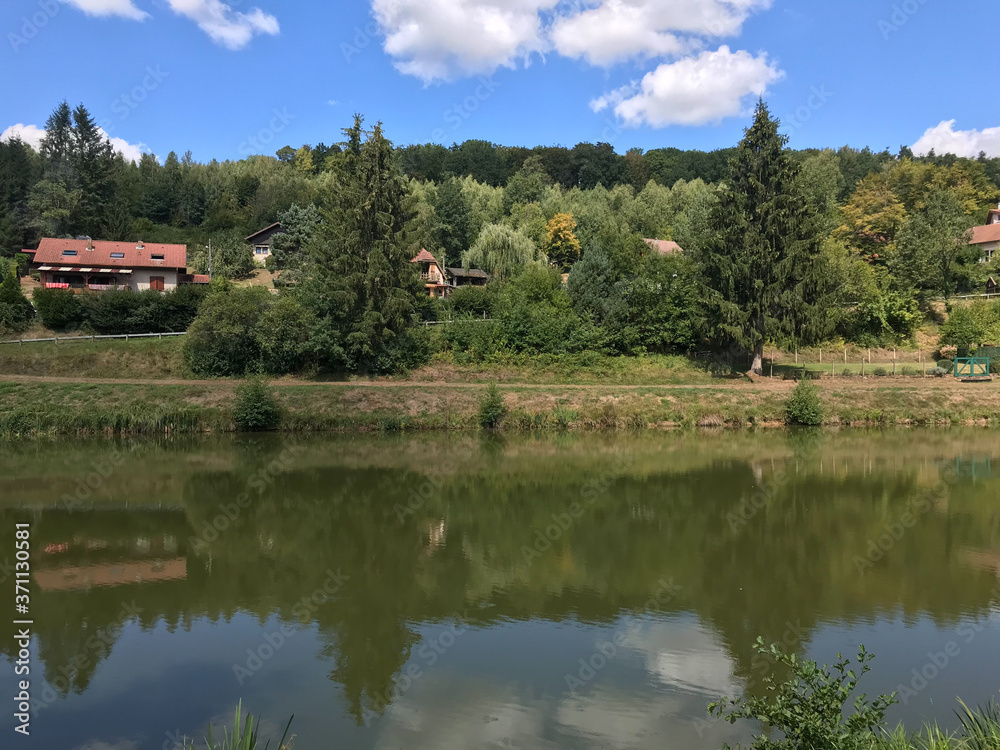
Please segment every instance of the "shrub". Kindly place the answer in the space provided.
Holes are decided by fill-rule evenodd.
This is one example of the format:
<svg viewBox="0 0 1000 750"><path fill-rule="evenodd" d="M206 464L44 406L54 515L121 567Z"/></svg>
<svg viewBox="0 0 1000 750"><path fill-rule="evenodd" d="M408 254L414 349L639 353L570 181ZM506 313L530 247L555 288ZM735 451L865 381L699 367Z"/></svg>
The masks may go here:
<svg viewBox="0 0 1000 750"><path fill-rule="evenodd" d="M947 374L951 373L954 367L954 362L949 359L942 359L937 362L937 368L943 369L946 375Z"/></svg>
<svg viewBox="0 0 1000 750"><path fill-rule="evenodd" d="M234 422L238 431L266 431L279 429L281 422L281 409L274 392L261 377L255 376L238 385L235 393Z"/></svg>
<svg viewBox="0 0 1000 750"><path fill-rule="evenodd" d="M885 367L875 367L872 372L874 376L879 377L884 377L889 374Z"/></svg>
<svg viewBox="0 0 1000 750"><path fill-rule="evenodd" d="M184 347L185 360L194 374L204 377L239 376L260 366L261 350L257 332L262 315L271 302L270 295L261 288L234 288L230 291L209 294L189 330Z"/></svg>
<svg viewBox="0 0 1000 750"><path fill-rule="evenodd" d="M83 309L77 296L71 290L39 288L33 293L33 300L42 323L48 328L54 330L63 330L82 323L84 319Z"/></svg>
<svg viewBox="0 0 1000 750"><path fill-rule="evenodd" d="M34 308L22 292L15 264L11 264L8 269L0 285L0 332L22 332L28 328L35 313Z"/></svg>
<svg viewBox="0 0 1000 750"><path fill-rule="evenodd" d="M817 426L823 423L823 407L816 386L809 381L804 379L799 382L786 404L786 422L792 425Z"/></svg>
<svg viewBox="0 0 1000 750"><path fill-rule="evenodd" d="M947 369L940 367L935 367L928 370L928 374L937 377L943 377L949 374L949 372Z"/></svg>
<svg viewBox="0 0 1000 750"><path fill-rule="evenodd" d="M816 750L866 750L874 746L873 733L883 734L886 727L884 712L897 701L894 693L868 700L865 692L854 696L860 678L870 670L869 662L874 658L861 645L857 660L860 671L850 670L851 660L838 656L838 662L831 667L785 653L778 645L765 646L763 640L758 638L755 650L766 659L781 666L790 673L790 677L779 683L774 675L764 676L765 695L758 697L725 698L708 706L712 715L734 722L738 719L753 719L774 730L777 737L761 734L756 737L752 747L758 750L785 750L791 748L812 748Z"/></svg>
<svg viewBox="0 0 1000 750"><path fill-rule="evenodd" d="M853 377L854 373L851 369L844 367L840 372L840 376L848 378Z"/></svg>
<svg viewBox="0 0 1000 750"><path fill-rule="evenodd" d="M903 366L900 371L900 375L908 377L919 376L922 374L922 370L919 368L907 366Z"/></svg>
<svg viewBox="0 0 1000 750"><path fill-rule="evenodd" d="M503 395L495 383L490 383L483 396L480 400L478 418L480 426L485 429L496 429L501 426L509 410Z"/></svg>

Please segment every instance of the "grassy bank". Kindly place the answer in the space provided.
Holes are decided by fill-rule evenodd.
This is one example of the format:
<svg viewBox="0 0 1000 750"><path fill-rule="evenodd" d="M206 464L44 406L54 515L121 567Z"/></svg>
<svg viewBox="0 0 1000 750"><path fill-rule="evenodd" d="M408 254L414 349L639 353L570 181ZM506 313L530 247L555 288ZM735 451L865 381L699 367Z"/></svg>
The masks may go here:
<svg viewBox="0 0 1000 750"><path fill-rule="evenodd" d="M598 386L506 385L501 390L508 409L502 428L510 430L555 429L600 430L662 428L777 426L784 422L786 401L795 384L778 380L754 384L719 381L713 386ZM162 384L27 382L0 382L0 434L137 434L233 431L236 380ZM282 412L281 429L289 431L323 431L478 430L478 411L486 388L473 384L312 384L278 383L275 390ZM822 381L818 387L827 425L909 425L1000 424L1000 388L995 384L961 384L948 379L884 385L873 381Z"/></svg>

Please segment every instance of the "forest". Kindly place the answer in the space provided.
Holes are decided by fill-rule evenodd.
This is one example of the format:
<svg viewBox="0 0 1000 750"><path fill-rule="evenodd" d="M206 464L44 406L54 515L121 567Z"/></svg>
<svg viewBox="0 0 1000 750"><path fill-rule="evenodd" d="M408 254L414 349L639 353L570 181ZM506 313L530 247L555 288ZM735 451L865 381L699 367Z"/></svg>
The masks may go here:
<svg viewBox="0 0 1000 750"><path fill-rule="evenodd" d="M10 277L12 261L24 275L28 258L19 252L45 236L183 243L188 247L189 271L207 272L207 244L213 246L213 287L193 317L187 349L193 372L210 375L319 370L391 372L415 366L437 352L480 363L536 354L598 353L631 355L739 348L760 358L764 345L798 346L836 339L867 346L907 344L938 302L979 291L997 267L968 245L969 233L1000 200L1000 159L851 148L792 150L762 101L740 145L710 152L666 148L617 154L608 143L522 148L472 140L452 145L392 145L379 124L367 128L359 115L333 145L284 146L274 156L197 163L190 152L129 162L114 152L85 107L60 103L50 115L39 151L14 138L0 144L0 271ZM445 266L481 267L493 277L487 287L459 289L446 301L427 298L410 259L425 247ZM239 285L255 268L245 236L278 220L284 225L268 261L279 295ZM59 325L86 322L87 304L71 303L47 289L34 303ZM0 324L13 331L21 321L15 290L0 291ZM985 308L971 316L981 328L960 335L984 336L1000 325L1000 316ZM660 256L643 239L676 240L684 252ZM431 331L417 323L445 319L455 322Z"/></svg>

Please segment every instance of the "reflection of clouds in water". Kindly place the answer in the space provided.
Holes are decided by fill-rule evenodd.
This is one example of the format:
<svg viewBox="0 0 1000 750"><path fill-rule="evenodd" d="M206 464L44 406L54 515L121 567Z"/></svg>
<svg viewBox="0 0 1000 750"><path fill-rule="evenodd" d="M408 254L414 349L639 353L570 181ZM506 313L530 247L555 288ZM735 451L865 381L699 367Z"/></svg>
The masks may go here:
<svg viewBox="0 0 1000 750"><path fill-rule="evenodd" d="M746 739L744 733L726 722L708 720L706 706L713 698L739 693L728 656L714 635L695 622L643 620L620 626L626 634L621 652L575 695L568 690L535 698L524 685L487 683L486 676L464 675L442 669L430 670L393 704L376 726L379 734L376 748L549 748L570 744L575 747L630 748L658 750L665 748L716 747ZM565 653L535 667L539 672L562 676L567 668Z"/></svg>
<svg viewBox="0 0 1000 750"><path fill-rule="evenodd" d="M723 646L709 630L694 622L684 623L675 621L642 621L629 628L623 645L644 655L647 671L665 686L701 694L714 698L738 693L741 685L733 676L733 665Z"/></svg>
<svg viewBox="0 0 1000 750"><path fill-rule="evenodd" d="M488 684L438 672L434 676L428 675L424 684L415 686L389 708L381 720L377 748L419 747L462 750L476 748L539 748L549 746L541 737L543 731L545 712L540 704L526 705L513 687Z"/></svg>

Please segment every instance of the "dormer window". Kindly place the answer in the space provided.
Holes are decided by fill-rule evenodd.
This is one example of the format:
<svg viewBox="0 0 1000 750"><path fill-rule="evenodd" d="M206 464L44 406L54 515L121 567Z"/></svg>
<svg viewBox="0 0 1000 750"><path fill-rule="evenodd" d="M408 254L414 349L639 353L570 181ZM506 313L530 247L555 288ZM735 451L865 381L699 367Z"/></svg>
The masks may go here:
<svg viewBox="0 0 1000 750"><path fill-rule="evenodd" d="M151 259L155 261L163 261L164 259L164 255L162 254L151 254Z"/></svg>
<svg viewBox="0 0 1000 750"><path fill-rule="evenodd" d="M79 251L75 250L71 250L67 249L62 251L62 255L65 256L77 256Z"/></svg>
<svg viewBox="0 0 1000 750"><path fill-rule="evenodd" d="M112 259L124 259L125 255L123 252L113 252L109 254Z"/></svg>

